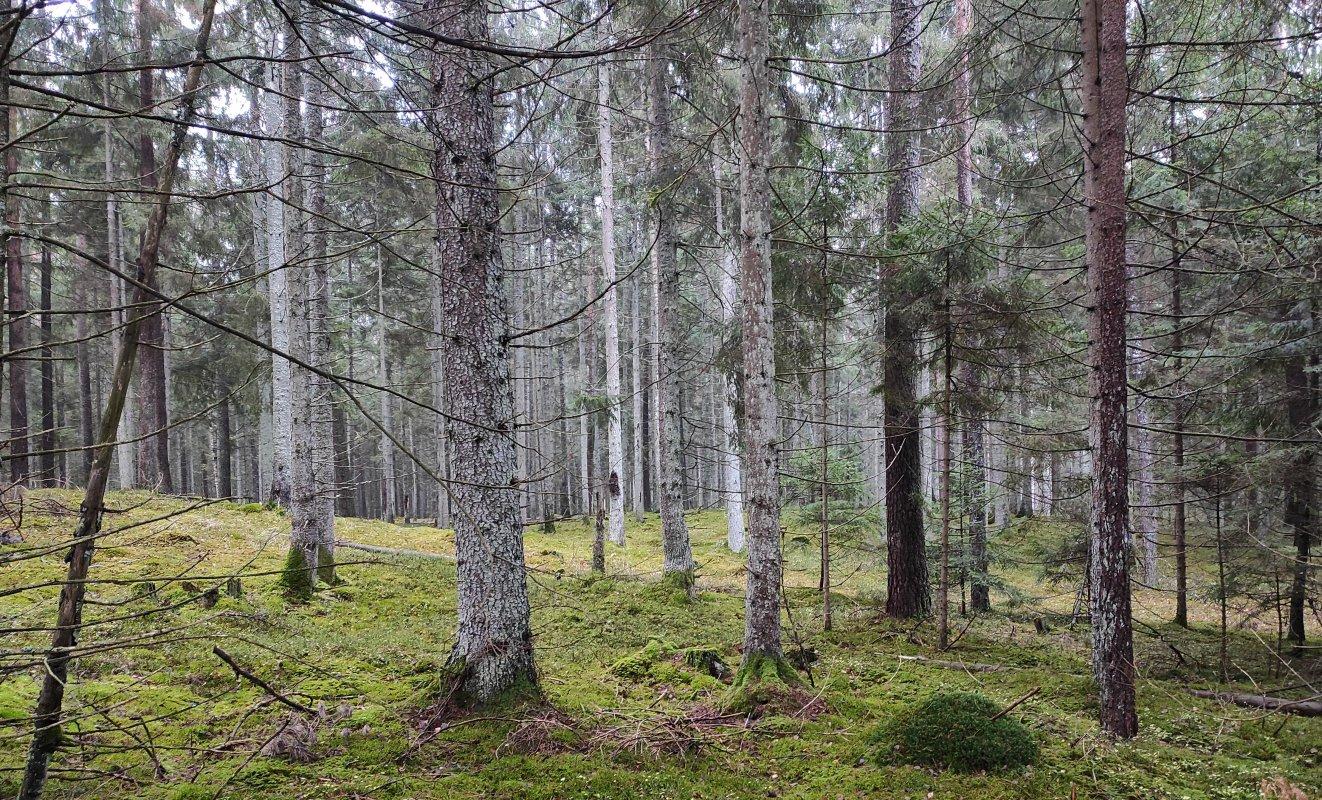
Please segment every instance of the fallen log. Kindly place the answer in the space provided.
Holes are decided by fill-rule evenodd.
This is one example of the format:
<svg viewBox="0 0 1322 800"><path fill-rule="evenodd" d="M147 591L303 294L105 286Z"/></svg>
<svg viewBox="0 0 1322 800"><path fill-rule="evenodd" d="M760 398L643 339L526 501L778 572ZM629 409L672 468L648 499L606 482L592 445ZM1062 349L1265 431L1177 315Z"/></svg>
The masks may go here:
<svg viewBox="0 0 1322 800"><path fill-rule="evenodd" d="M359 543L343 540L336 540L336 547L358 550L373 553L400 557L447 561L452 562L456 559L452 555L405 549L400 549Z"/></svg>
<svg viewBox="0 0 1322 800"><path fill-rule="evenodd" d="M1287 698L1272 697L1268 695L1200 690L1190 690L1195 697L1218 700L1243 707L1313 717L1322 715L1322 701L1311 699L1292 700Z"/></svg>
<svg viewBox="0 0 1322 800"><path fill-rule="evenodd" d="M920 656L899 655L898 660L920 663L935 667L970 672L997 672L1009 669L1005 665L947 661L932 659Z"/></svg>

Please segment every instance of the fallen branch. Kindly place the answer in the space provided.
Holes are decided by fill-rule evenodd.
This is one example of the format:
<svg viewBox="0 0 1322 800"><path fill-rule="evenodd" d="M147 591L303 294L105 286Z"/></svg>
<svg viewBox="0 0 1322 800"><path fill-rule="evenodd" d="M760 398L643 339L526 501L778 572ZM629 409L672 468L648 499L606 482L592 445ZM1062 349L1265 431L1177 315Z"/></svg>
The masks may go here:
<svg viewBox="0 0 1322 800"><path fill-rule="evenodd" d="M213 646L213 653L233 669L236 675L246 679L263 689L275 700L290 708L305 714L317 716L316 710L289 698L279 692L266 682L254 674L240 666L230 655L218 646Z"/></svg>
<svg viewBox="0 0 1322 800"><path fill-rule="evenodd" d="M934 667L971 672L998 672L1009 668L1003 665L937 660L919 656L899 655L898 660L920 663Z"/></svg>
<svg viewBox="0 0 1322 800"><path fill-rule="evenodd" d="M1322 702L1315 699L1292 700L1285 698L1272 697L1267 695L1201 690L1190 690L1193 696L1208 699L1213 699L1244 707L1311 717L1322 716Z"/></svg>
<svg viewBox="0 0 1322 800"><path fill-rule="evenodd" d="M359 543L343 540L336 540L336 547L358 550L372 553L402 557L423 559L438 560L453 562L456 558L452 555L405 549L400 549Z"/></svg>
<svg viewBox="0 0 1322 800"><path fill-rule="evenodd" d="M1041 691L1041 686L1035 687L1000 711L991 718L991 722L997 720L1004 716L1018 706L1035 696Z"/></svg>

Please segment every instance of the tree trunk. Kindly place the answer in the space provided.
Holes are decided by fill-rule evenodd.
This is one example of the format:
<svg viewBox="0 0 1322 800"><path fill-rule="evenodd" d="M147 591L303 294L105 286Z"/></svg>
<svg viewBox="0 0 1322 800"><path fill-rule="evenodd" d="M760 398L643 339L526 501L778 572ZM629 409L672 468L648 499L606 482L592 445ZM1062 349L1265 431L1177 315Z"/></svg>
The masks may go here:
<svg viewBox="0 0 1322 800"><path fill-rule="evenodd" d="M775 378L771 252L770 131L769 26L768 0L739 0L737 26L738 54L740 66L739 112L740 172L740 260L744 378L744 495L748 526L746 611L742 671L759 671L766 661L783 664L780 611L782 572L779 509L778 444L780 433Z"/></svg>
<svg viewBox="0 0 1322 800"><path fill-rule="evenodd" d="M166 394L165 336L163 310L159 301L149 300L153 313L145 317L140 328L140 373L137 394L137 482L140 487L170 493L174 492L169 445L168 404ZM148 202L158 186L155 150L149 127L143 126L139 135L138 152L139 184ZM152 41L155 25L150 0L137 0L136 17L140 63L151 63L153 56ZM141 68L138 72L140 108L151 108L155 102L154 70ZM160 288L154 282L150 289Z"/></svg>
<svg viewBox="0 0 1322 800"><path fill-rule="evenodd" d="M727 523L727 546L732 552L741 553L745 547L745 528L742 480L742 459L740 447L740 432L736 417L738 398L738 382L733 371L726 371L722 376L723 390L721 398L721 435L717 440L723 471L722 488L725 500ZM734 327L738 311L738 269L733 243L729 241L725 222L724 197L721 172L718 167L715 177L716 230L721 249L719 288L719 320L724 331Z"/></svg>
<svg viewBox="0 0 1322 800"><path fill-rule="evenodd" d="M14 355L7 358L10 383L9 406L10 422L6 456L10 469L9 479L12 484L27 485L29 478L29 409L27 391L27 377L31 356L23 351L28 345L29 319L22 250L23 240L18 234L20 229L20 198L8 189L18 171L17 145L6 147L4 151L4 224L6 233L4 245L7 281L7 325L9 336L8 352ZM3 76L5 103L3 107L4 142L8 146L17 126L17 113L8 103L9 88L8 67ZM7 64L10 42L5 42L4 50Z"/></svg>
<svg viewBox="0 0 1322 800"><path fill-rule="evenodd" d="M1283 371L1287 422L1291 435L1301 440L1294 448L1290 469L1286 473L1284 521L1292 532L1294 550L1287 620L1286 640L1301 649L1306 640L1305 621L1311 545L1316 519L1314 507L1316 446L1311 440L1317 413L1317 400L1311 384L1306 349L1299 347L1285 359ZM1307 301L1302 301L1287 316L1287 323L1293 321L1299 335L1306 341L1310 338L1311 317Z"/></svg>
<svg viewBox="0 0 1322 800"><path fill-rule="evenodd" d="M1137 733L1130 591L1126 544L1128 528L1126 393L1126 315L1125 188L1127 78L1125 60L1126 0L1084 0L1082 34L1083 56L1082 94L1083 102L1085 239L1088 287L1091 418L1089 432L1093 460L1092 511L1089 569L1094 674L1100 691L1101 727L1110 737L1129 738Z"/></svg>
<svg viewBox="0 0 1322 800"><path fill-rule="evenodd" d="M49 244L43 243L41 255L40 288L42 346L40 351L41 401L40 461L41 465L41 485L52 486L57 484L55 446L56 421L55 406L55 366L53 358L52 257Z"/></svg>
<svg viewBox="0 0 1322 800"><path fill-rule="evenodd" d="M452 466L455 471L458 636L450 662L460 669L460 693L475 702L487 702L512 689L535 687L530 613L524 564L523 531L515 474L514 413L506 329L507 312L500 244L500 211L497 181L492 66L480 53L438 47L433 63L434 97L427 120L436 146L431 168L436 183L443 354L445 358ZM470 41L486 41L489 35L486 5L473 0L452 4L437 0L427 3L435 32Z"/></svg>
<svg viewBox="0 0 1322 800"><path fill-rule="evenodd" d="M601 197L601 238L604 291L605 382L607 406L607 469L608 535L611 542L619 546L625 545L624 460L622 434L622 420L623 408L621 394L619 324L619 310L616 266L614 168L609 71L609 62L604 59L597 64L597 135L600 163Z"/></svg>
<svg viewBox="0 0 1322 800"><path fill-rule="evenodd" d="M918 325L906 307L906 298L892 296L884 323L885 352L884 359L885 408L886 510L888 580L887 614L904 619L927 613L932 606L924 539L920 415L916 387L918 364ZM889 67L890 111L888 115L887 162L895 178L887 192L886 230L892 235L917 215L919 153L916 129L919 96L915 90L921 71L920 27L922 6L911 0L893 0Z"/></svg>
<svg viewBox="0 0 1322 800"><path fill-rule="evenodd" d="M659 335L658 346L659 466L659 507L662 526L663 576L674 575L688 585L694 567L687 525L684 519L684 480L683 476L680 384L682 323L680 316L681 291L676 249L674 192L682 176L673 151L670 114L669 58L665 46L655 42L647 47L646 82L649 117L648 131L655 231L654 252L656 315Z"/></svg>
<svg viewBox="0 0 1322 800"><path fill-rule="evenodd" d="M632 346L631 358L633 415L631 441L633 474L630 500L636 521L643 521L646 504L646 480L645 442L647 429L645 400L647 391L645 373L643 369L643 354L645 347L642 337L641 297L643 293L641 277L632 281L631 302Z"/></svg>
<svg viewBox="0 0 1322 800"><path fill-rule="evenodd" d="M315 368L330 371L333 367L332 330L330 303L330 262L327 256L328 236L326 224L328 171L324 156L314 148L305 151L304 172L307 176L307 239L310 264L306 271L307 321L306 361ZM309 537L318 547L317 567L321 579L334 583L334 522L336 501L335 434L333 422L334 388L329 380L313 372L307 372L308 431L311 437L311 497ZM306 98L306 139L314 145L323 145L324 133L323 106L327 105L327 96L316 61L311 61L300 72L303 93ZM320 20L314 19L300 29L312 53L317 54L322 49Z"/></svg>
<svg viewBox="0 0 1322 800"><path fill-rule="evenodd" d="M277 141L262 142L262 157L268 189L263 217L266 233L267 278L271 343L276 352L272 354L271 415L273 428L270 497L275 504L289 509L294 445L292 384L294 367L282 354L290 351L288 318L291 312L290 294L293 277L286 267L286 208L279 198L289 173L286 146ZM286 118L275 92L280 84L279 66L272 64L266 81L272 90L263 94L263 120L268 137L279 139L287 136Z"/></svg>
<svg viewBox="0 0 1322 800"><path fill-rule="evenodd" d="M1173 355L1173 373L1177 378L1170 388L1175 397L1171 409L1172 424L1173 506L1172 534L1175 553L1175 590L1176 598L1175 623L1183 627L1188 627L1187 602L1187 535L1185 489L1183 474L1185 461L1184 442L1184 426L1186 402L1182 395L1182 381L1178 380L1183 373L1183 312L1182 293L1183 275L1181 267L1182 248L1177 214L1171 214L1169 221L1171 298L1170 309L1172 331L1170 348ZM1170 158L1173 164L1178 157L1175 128L1175 103L1170 105L1169 132L1171 147Z"/></svg>
<svg viewBox="0 0 1322 800"><path fill-rule="evenodd" d="M217 421L217 495L222 498L236 497L233 464L233 429L231 411L230 390L224 379L217 376L216 385L218 398Z"/></svg>

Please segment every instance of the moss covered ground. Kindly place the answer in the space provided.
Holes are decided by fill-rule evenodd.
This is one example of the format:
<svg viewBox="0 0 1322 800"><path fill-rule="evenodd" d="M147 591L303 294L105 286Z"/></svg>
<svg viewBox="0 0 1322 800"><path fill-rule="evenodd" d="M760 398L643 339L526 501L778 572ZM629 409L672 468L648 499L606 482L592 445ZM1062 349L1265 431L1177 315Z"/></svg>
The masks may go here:
<svg viewBox="0 0 1322 800"><path fill-rule="evenodd" d="M71 715L48 797L151 800L317 798L756 798L1259 798L1265 786L1290 784L1309 797L1322 790L1322 720L1258 713L1192 697L1187 689L1211 686L1217 670L1213 608L1196 603L1192 631L1168 625L1169 595L1144 589L1137 594L1141 736L1115 746L1098 735L1083 624L1069 624L1075 588L1038 582L1032 554L1069 532L1063 522L1031 521L999 535L994 614L954 619L955 646L938 654L931 623L898 623L879 616L884 559L872 542L840 543L834 632L822 634L816 589L816 546L810 531L787 531L787 647L817 656L790 699L748 714L726 708L743 627L742 564L723 548L723 514L689 514L698 569L695 596L661 583L658 521L629 522L627 548L608 548L607 576L589 576L591 529L577 520L527 534L527 550L544 702L457 716L431 716L454 628L454 570L450 562L340 549L339 585L318 590L308 603L289 603L280 584L289 523L279 512L227 503L200 504L118 493L94 562L87 621L65 705ZM0 797L15 791L39 675L36 663L52 619L64 552L77 494L43 490L30 494L26 548L51 548L40 557L0 562L0 600L6 672L0 679ZM1010 712L1030 730L1041 753L1036 766L992 774L967 774L877 762L869 742L878 726L937 691L977 691L1003 706L1036 689L1038 694ZM1236 628L1230 642L1236 687L1270 689L1318 679L1319 665L1274 655L1275 624L1259 618ZM341 519L339 537L364 544L451 554L452 534L426 527ZM310 722L279 704L212 654L215 645L295 702L320 710ZM948 669L903 656L1000 665L994 673ZM243 574L239 597L225 593L226 578Z"/></svg>

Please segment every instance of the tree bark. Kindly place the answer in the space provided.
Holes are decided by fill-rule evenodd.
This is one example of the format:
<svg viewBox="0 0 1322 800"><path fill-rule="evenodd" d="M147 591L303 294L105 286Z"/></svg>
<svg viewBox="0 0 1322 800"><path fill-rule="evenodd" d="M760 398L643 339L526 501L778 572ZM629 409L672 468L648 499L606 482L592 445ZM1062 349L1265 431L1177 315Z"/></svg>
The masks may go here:
<svg viewBox="0 0 1322 800"><path fill-rule="evenodd" d="M9 479L12 484L27 485L29 477L29 411L27 391L27 377L30 357L22 352L28 345L29 324L22 247L23 241L19 234L21 220L20 199L10 188L18 171L17 145L10 145L17 126L17 111L9 104L10 86L8 65L13 37L11 33L3 43L4 68L0 80L3 103L0 103L0 124L3 128L4 159L4 256L6 261L8 350L14 356L7 358L10 383L9 405L10 421L6 458L10 467Z"/></svg>
<svg viewBox="0 0 1322 800"><path fill-rule="evenodd" d="M1083 69L1081 84L1083 103L1085 237L1089 311L1090 443L1093 456L1092 511L1089 570L1094 673L1100 692L1101 726L1106 735L1127 739L1137 734L1130 589L1126 544L1128 537L1126 321L1125 183L1127 78L1125 60L1126 0L1084 0L1082 29Z"/></svg>
<svg viewBox="0 0 1322 800"><path fill-rule="evenodd" d="M158 301L149 299L153 312L143 320L140 330L141 344L139 385L137 392L137 482L140 487L170 493L174 492L169 446L168 403L166 393L165 334L162 304ZM139 184L148 200L158 189L157 164L153 139L148 126L144 125L139 132L138 142ZM155 28L154 11L149 0L137 0L136 17L140 64L150 64L153 57L152 38ZM155 104L154 73L153 69L140 69L138 73L139 105L146 110ZM150 288L158 289L159 285L154 282Z"/></svg>
<svg viewBox="0 0 1322 800"><path fill-rule="evenodd" d="M265 246L271 343L276 352L272 354L271 417L273 430L271 471L269 492L273 503L289 509L294 446L292 382L293 366L282 354L290 351L288 316L291 312L290 293L291 274L286 267L287 250L285 217L286 209L280 198L288 176L287 147L278 141L264 141L260 146L267 187L262 218L266 234ZM264 135L276 139L285 138L287 120L277 96L272 91L262 93ZM281 74L278 65L272 64L266 80L273 91L279 87Z"/></svg>
<svg viewBox="0 0 1322 800"><path fill-rule="evenodd" d="M746 535L744 512L741 445L736 410L738 402L738 382L733 371L726 371L722 376L723 391L721 397L721 436L718 440L723 472L722 488L724 493L727 522L727 547L734 553L744 552ZM715 177L716 230L721 249L719 284L719 320L724 330L733 327L738 313L738 269L733 243L728 240L725 218L723 185L719 168Z"/></svg>
<svg viewBox="0 0 1322 800"><path fill-rule="evenodd" d="M780 610L782 573L779 505L778 442L780 434L774 354L774 310L771 267L770 110L771 89L768 66L770 27L767 0L739 0L737 24L738 56L740 67L739 112L740 182L740 262L744 375L744 496L748 527L746 611L742 669L753 669L766 660L783 661Z"/></svg>
<svg viewBox="0 0 1322 800"><path fill-rule="evenodd" d="M52 256L49 244L43 243L41 256L40 277L41 329L42 339L40 369L41 387L40 391L41 411L40 452L41 474L40 481L43 486L57 485L56 462L55 363L53 359Z"/></svg>
<svg viewBox="0 0 1322 800"><path fill-rule="evenodd" d="M442 339L445 362L455 508L459 634L450 658L459 671L460 691L474 702L488 702L507 691L536 685L516 469L513 398L506 331L507 309L500 244L500 211L497 181L492 66L481 53L438 46L432 65L433 100L427 121L436 146L431 168L436 182L439 269L442 279ZM452 3L433 0L426 5L435 32L470 41L485 41L489 37L486 4L473 0Z"/></svg>
<svg viewBox="0 0 1322 800"><path fill-rule="evenodd" d="M658 346L659 466L659 507L662 526L663 576L676 575L688 582L694 567L688 529L684 519L684 478L683 474L680 383L682 323L680 317L681 290L676 250L674 191L676 182L682 177L673 150L670 114L669 56L662 44L655 42L647 47L646 82L649 116L648 135L652 176L653 208L655 229L654 254L656 315L659 335Z"/></svg>
<svg viewBox="0 0 1322 800"><path fill-rule="evenodd" d="M1294 550L1287 620L1286 640L1301 648L1306 640L1305 620L1311 545L1317 515L1314 508L1316 445L1311 442L1317 414L1317 401L1310 379L1307 354L1304 348L1297 347L1284 360L1283 377L1286 399L1286 414L1290 435L1301 440L1295 445L1285 484L1284 522L1291 529ZM1287 315L1287 322L1293 322L1301 337L1311 333L1311 317L1308 301L1301 301Z"/></svg>
<svg viewBox="0 0 1322 800"><path fill-rule="evenodd" d="M888 588L886 612L893 617L908 618L927 613L932 608L924 538L920 414L916 389L918 324L906 308L906 298L893 296L885 315L884 330L885 437ZM890 110L888 115L887 162L895 177L887 192L886 230L892 235L916 216L918 200L918 140L916 132L919 95L915 90L921 71L920 27L922 6L911 0L893 0L889 68Z"/></svg>
<svg viewBox="0 0 1322 800"><path fill-rule="evenodd" d="M622 434L621 363L619 333L619 309L616 266L614 168L613 143L610 99L609 62L603 59L597 64L597 137L600 161L602 266L604 286L604 323L607 418L607 469L608 537L617 547L625 544L624 460Z"/></svg>

